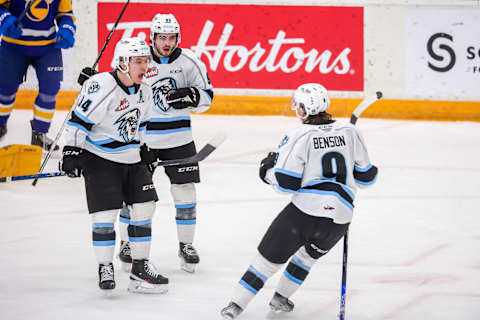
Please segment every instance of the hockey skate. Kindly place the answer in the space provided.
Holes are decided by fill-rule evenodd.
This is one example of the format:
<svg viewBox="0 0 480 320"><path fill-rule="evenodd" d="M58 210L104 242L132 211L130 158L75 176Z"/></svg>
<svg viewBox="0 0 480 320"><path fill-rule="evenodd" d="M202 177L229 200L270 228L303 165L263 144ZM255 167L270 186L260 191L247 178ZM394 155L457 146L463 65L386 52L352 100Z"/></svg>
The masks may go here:
<svg viewBox="0 0 480 320"><path fill-rule="evenodd" d="M284 312L289 312L293 311L294 307L294 303L292 301L276 292L275 293L269 304L271 310L277 313Z"/></svg>
<svg viewBox="0 0 480 320"><path fill-rule="evenodd" d="M128 241L123 241L122 239L120 249L118 256L121 262L122 268L122 270L126 272L130 272L131 270L132 259L131 256L131 249Z"/></svg>
<svg viewBox="0 0 480 320"><path fill-rule="evenodd" d="M168 286L169 280L158 273L153 265L149 263L149 259L141 259L139 260L133 260L130 277L130 282L128 288L128 292L145 293L166 293L168 290Z"/></svg>
<svg viewBox="0 0 480 320"><path fill-rule="evenodd" d="M41 146L44 150L49 151L53 144L53 140L48 137L47 137L46 133L41 133L34 130L33 125L33 120L30 120L31 128L32 128L31 145ZM59 146L57 144L54 149L54 151L55 151L59 150Z"/></svg>
<svg viewBox="0 0 480 320"><path fill-rule="evenodd" d="M4 136L6 135L7 131L6 125L2 126L0 126L0 139Z"/></svg>
<svg viewBox="0 0 480 320"><path fill-rule="evenodd" d="M114 272L114 268L112 263L108 263L110 264L99 264L98 272L99 276L99 285L100 289L105 290L113 290L115 287Z"/></svg>
<svg viewBox="0 0 480 320"><path fill-rule="evenodd" d="M234 302L230 302L226 307L222 309L220 313L224 319L229 319L231 320L236 318L243 310L243 309Z"/></svg>
<svg viewBox="0 0 480 320"><path fill-rule="evenodd" d="M180 242L179 245L179 250L178 255L180 259L180 265L183 270L190 273L194 273L196 265L198 264L200 260L198 254L195 249L191 243L184 243Z"/></svg>

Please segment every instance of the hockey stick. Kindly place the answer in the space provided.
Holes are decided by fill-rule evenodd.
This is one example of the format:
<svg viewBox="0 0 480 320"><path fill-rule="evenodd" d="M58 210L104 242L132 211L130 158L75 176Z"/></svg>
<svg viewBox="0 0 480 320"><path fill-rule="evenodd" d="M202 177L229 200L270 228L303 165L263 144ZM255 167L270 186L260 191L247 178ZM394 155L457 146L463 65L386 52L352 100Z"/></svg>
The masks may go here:
<svg viewBox="0 0 480 320"><path fill-rule="evenodd" d="M187 158L178 159L172 160L158 161L151 164L155 167L161 167L170 166L191 164L196 163L202 161L208 157L211 153L217 149L219 145L223 143L227 136L222 132L215 135L199 152L192 156ZM65 176L66 174L65 172L59 171L60 172L42 173L32 175L16 176L6 177L0 178L0 183L5 182L35 179L56 177Z"/></svg>
<svg viewBox="0 0 480 320"><path fill-rule="evenodd" d="M73 110L76 106L77 101L79 94L78 94L73 104L64 120L64 121L57 134L43 162L42 163L38 174L42 174L43 171L54 150L58 143L60 137L65 127L66 123L71 116ZM105 49L111 38L114 32L130 1L131 0L127 0L127 1L116 21L109 35L105 41L103 46L96 60L93 65L92 69L95 69L99 61L103 54ZM36 179L32 182L32 186L36 186L37 182L38 182L38 178L34 178Z"/></svg>
<svg viewBox="0 0 480 320"><path fill-rule="evenodd" d="M33 4L34 2L34 0L30 0L32 1L29 1L27 5L23 11L22 12L17 19L20 23L21 21L24 17ZM18 25L17 25L18 27L20 26Z"/></svg>
<svg viewBox="0 0 480 320"><path fill-rule="evenodd" d="M95 69L101 57L115 30L128 5L130 1L131 0L127 0L127 1L122 10L113 27L112 28L110 33L105 41L103 46L95 62L92 67L92 69Z"/></svg>
<svg viewBox="0 0 480 320"><path fill-rule="evenodd" d="M339 320L344 320L345 318L346 289L347 271L348 249L348 241L349 233L348 228L346 234L344 235L343 252L342 276L340 305ZM358 119L363 112L371 105L377 101L382 98L383 94L379 91L377 91L374 96L369 97L363 100L354 110L351 116L350 121L354 126Z"/></svg>

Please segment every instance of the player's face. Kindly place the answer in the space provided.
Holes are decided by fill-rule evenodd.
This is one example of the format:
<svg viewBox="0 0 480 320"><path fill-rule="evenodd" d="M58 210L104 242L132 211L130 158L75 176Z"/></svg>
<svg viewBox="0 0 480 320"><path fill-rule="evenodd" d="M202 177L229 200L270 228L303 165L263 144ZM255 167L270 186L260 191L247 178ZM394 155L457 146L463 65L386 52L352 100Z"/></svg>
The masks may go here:
<svg viewBox="0 0 480 320"><path fill-rule="evenodd" d="M150 56L141 56L139 57L133 57L130 59L129 66L129 73L130 77L134 83L139 84L141 83L146 72L148 65L150 61Z"/></svg>
<svg viewBox="0 0 480 320"><path fill-rule="evenodd" d="M154 44L155 48L160 55L164 57L169 57L172 52L175 48L177 43L177 34L175 33L161 33L155 35Z"/></svg>

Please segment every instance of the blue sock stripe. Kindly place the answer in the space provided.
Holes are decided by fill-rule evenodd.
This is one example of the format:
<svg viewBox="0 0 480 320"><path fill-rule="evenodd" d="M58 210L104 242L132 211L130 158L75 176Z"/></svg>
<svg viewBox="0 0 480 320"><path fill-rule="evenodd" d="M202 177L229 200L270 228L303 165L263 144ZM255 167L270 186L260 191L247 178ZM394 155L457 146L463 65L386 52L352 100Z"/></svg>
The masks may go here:
<svg viewBox="0 0 480 320"><path fill-rule="evenodd" d="M151 236L145 237L130 237L129 235L129 241L132 242L147 242L151 241Z"/></svg>
<svg viewBox="0 0 480 320"><path fill-rule="evenodd" d="M192 219L186 220L176 219L176 224L179 225L195 225L196 223L196 219Z"/></svg>
<svg viewBox="0 0 480 320"><path fill-rule="evenodd" d="M192 203L188 204L175 204L175 208L192 208L196 206L196 203Z"/></svg>
<svg viewBox="0 0 480 320"><path fill-rule="evenodd" d="M284 274L288 279L297 284L300 285L304 282L294 277L289 273L288 272L286 269L284 272Z"/></svg>
<svg viewBox="0 0 480 320"><path fill-rule="evenodd" d="M93 241L93 246L114 246L115 244L115 240L110 240L106 241Z"/></svg>
<svg viewBox="0 0 480 320"><path fill-rule="evenodd" d="M93 228L114 228L114 223L93 223Z"/></svg>
<svg viewBox="0 0 480 320"><path fill-rule="evenodd" d="M130 220L130 225L140 226L149 224L153 221L150 219L147 220L135 221Z"/></svg>
<svg viewBox="0 0 480 320"><path fill-rule="evenodd" d="M261 273L251 265L250 264L249 269L252 272L259 278L264 282L266 282L268 279L269 278Z"/></svg>
<svg viewBox="0 0 480 320"><path fill-rule="evenodd" d="M130 219L126 218L120 216L119 221L126 224L130 224Z"/></svg>
<svg viewBox="0 0 480 320"><path fill-rule="evenodd" d="M295 255L292 257L292 261L293 260L295 264L307 271L311 271L309 270L312 268L306 265Z"/></svg>
<svg viewBox="0 0 480 320"><path fill-rule="evenodd" d="M240 280L239 283L241 285L251 292L256 295L259 292L256 290L243 280Z"/></svg>

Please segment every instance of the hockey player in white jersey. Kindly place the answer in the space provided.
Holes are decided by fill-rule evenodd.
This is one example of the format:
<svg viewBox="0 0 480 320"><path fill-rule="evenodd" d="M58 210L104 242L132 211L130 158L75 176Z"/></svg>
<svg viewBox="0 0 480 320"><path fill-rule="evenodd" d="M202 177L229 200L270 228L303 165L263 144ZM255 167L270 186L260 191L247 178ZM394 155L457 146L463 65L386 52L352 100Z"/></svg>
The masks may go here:
<svg viewBox="0 0 480 320"><path fill-rule="evenodd" d="M145 134L151 108L150 104L152 92L150 86L141 83L151 58L149 46L145 41L138 38L126 38L119 41L114 49L116 69L112 72L99 73L87 80L80 93L66 129L66 142L60 167L69 177L78 177L83 173L85 183L87 203L92 222L92 237L94 251L98 262L99 288L105 290L115 289L114 269L112 263L116 238L114 224L124 201L131 209L131 224L128 230L133 260L130 275L129 291L146 293L161 293L167 291L168 279L160 275L149 262L151 239L151 222L155 209L155 203L158 199L152 180L152 176L141 159L139 151L141 143L145 142Z"/></svg>
<svg viewBox="0 0 480 320"><path fill-rule="evenodd" d="M261 162L259 173L262 180L280 191L292 194L292 200L279 214L272 223L258 246L258 253L236 286L230 304L221 310L221 315L226 319L234 319L243 311L269 278L274 274L288 261L286 268L278 283L276 290L269 304L272 310L278 312L289 312L293 310L294 305L290 298L305 280L315 262L329 251L346 233L352 218L356 189L374 183L377 175L377 168L371 164L365 144L358 130L352 124L334 120L327 112L330 102L326 89L317 83L302 84L296 91L292 99L292 105L302 122L301 126L287 133L281 141L277 152L271 152Z"/></svg>
<svg viewBox="0 0 480 320"><path fill-rule="evenodd" d="M153 108L150 120L147 126L146 137L148 148L143 147L141 151L144 161L167 160L185 158L195 154L196 150L192 134L190 112L201 113L209 109L213 96L213 92L205 65L192 51L177 47L181 40L180 26L173 14L158 14L153 17L150 31L151 49L153 59L145 75L145 82L152 86L153 96ZM196 163L189 165L165 167L165 172L170 179L172 195L176 212L176 220L179 249L178 253L182 270L193 273L199 261L199 256L193 245L196 222L196 194L195 183L200 183L199 167ZM130 262L129 251L129 243L123 242L119 258L126 263ZM128 211L126 207L121 213L121 229L126 230L129 220ZM126 232L122 232L125 241Z"/></svg>

